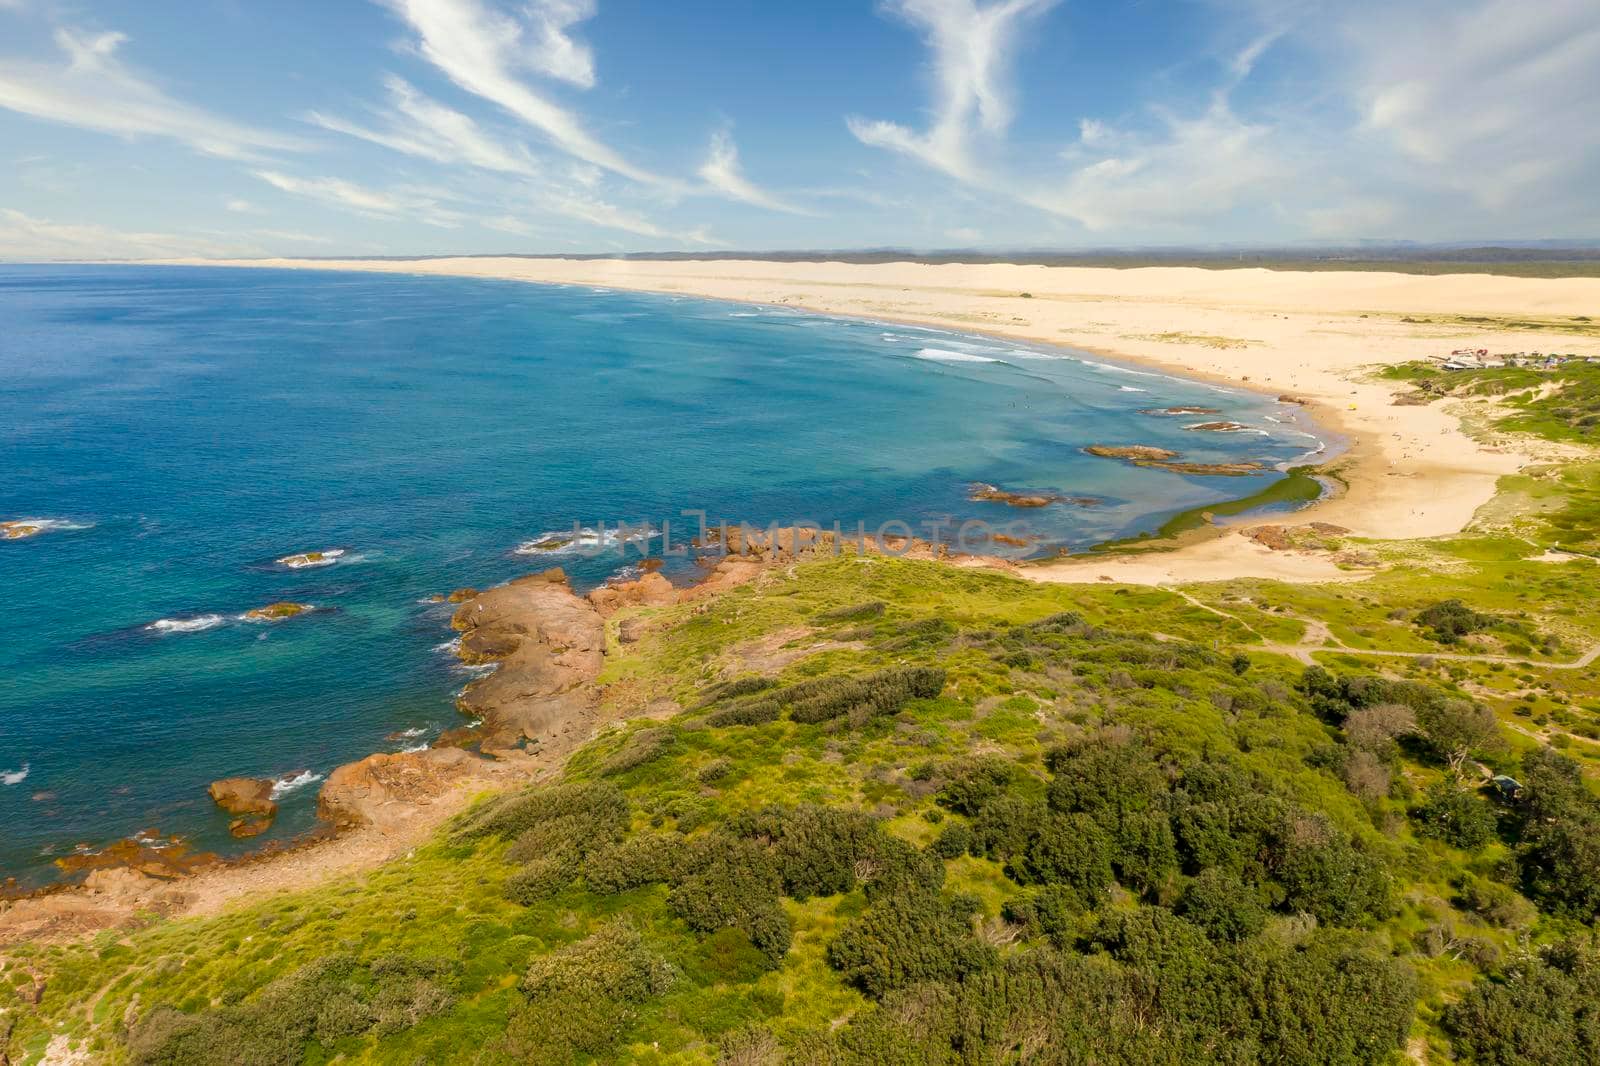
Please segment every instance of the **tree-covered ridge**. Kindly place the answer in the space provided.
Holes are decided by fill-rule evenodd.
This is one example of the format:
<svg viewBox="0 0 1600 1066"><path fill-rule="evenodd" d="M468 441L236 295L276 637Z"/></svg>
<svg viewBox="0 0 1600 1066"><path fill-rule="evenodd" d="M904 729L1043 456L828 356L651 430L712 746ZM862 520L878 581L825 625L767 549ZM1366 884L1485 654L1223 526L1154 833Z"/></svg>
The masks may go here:
<svg viewBox="0 0 1600 1066"><path fill-rule="evenodd" d="M41 1051L56 1024L94 1036L108 1056L148 1062L455 1061L492 1063L1349 1062L1397 1061L1409 1042L1427 1042L1436 1061L1592 1062L1596 991L1591 968L1600 814L1582 764L1505 725L1521 722L1489 664L1326 656L1317 668L1265 649L1313 591L1242 582L1202 593L1243 625L1160 589L1048 588L998 575L904 561L850 559L802 565L702 606L641 613L641 639L612 647L604 680L615 699L670 692L685 712L606 735L578 754L560 781L481 803L428 849L362 879L203 921L164 924L87 949L43 949L28 961L51 976L41 1007L13 1009L12 1053ZM1420 611L1438 598L1393 585L1325 600L1325 614L1353 642L1393 635L1440 647L1387 603ZM1509 618L1498 572L1458 583L1469 609ZM1553 673L1573 714L1589 699L1585 672ZM1547 590L1543 564L1494 563L1484 570L1523 568L1517 589ZM1482 787L1482 766L1518 779L1517 795Z"/></svg>

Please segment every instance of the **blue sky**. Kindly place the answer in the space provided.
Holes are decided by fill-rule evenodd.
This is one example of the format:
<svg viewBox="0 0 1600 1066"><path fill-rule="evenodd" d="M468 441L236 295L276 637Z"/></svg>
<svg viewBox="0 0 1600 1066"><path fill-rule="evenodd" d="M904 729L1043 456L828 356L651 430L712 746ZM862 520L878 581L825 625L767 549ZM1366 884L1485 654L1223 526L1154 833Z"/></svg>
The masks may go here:
<svg viewBox="0 0 1600 1066"><path fill-rule="evenodd" d="M1048 248L1386 239L1461 240L1600 237L1600 1L1586 0L900 0L369 0L182 3L0 0L0 257L321 254L911 247Z"/></svg>

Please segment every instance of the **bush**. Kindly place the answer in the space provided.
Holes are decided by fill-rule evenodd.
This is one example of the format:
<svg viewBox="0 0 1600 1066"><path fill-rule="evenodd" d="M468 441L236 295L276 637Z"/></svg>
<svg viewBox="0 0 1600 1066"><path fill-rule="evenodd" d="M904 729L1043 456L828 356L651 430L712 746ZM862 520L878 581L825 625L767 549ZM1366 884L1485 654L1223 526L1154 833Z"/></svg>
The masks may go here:
<svg viewBox="0 0 1600 1066"><path fill-rule="evenodd" d="M757 842L721 835L707 843L707 860L703 866L683 879L669 894L668 906L693 929L707 934L728 927L741 929L774 967L779 964L789 948L793 933L779 900L783 885L778 865L766 848Z"/></svg>
<svg viewBox="0 0 1600 1066"><path fill-rule="evenodd" d="M716 711L707 716L706 722L713 727L722 727L738 725L757 725L777 720L781 714L781 706L776 699L760 699L736 704Z"/></svg>
<svg viewBox="0 0 1600 1066"><path fill-rule="evenodd" d="M568 1063L578 1054L603 1056L618 1044L637 1016L639 1006L669 990L675 975L671 967L646 948L637 932L625 922L614 921L582 940L535 960L520 985L527 1002L513 1011L501 1050L514 1061L541 1064Z"/></svg>
<svg viewBox="0 0 1600 1066"><path fill-rule="evenodd" d="M1419 611L1415 618L1416 624L1431 630L1434 638L1442 643L1452 644L1459 642L1462 637L1492 627L1496 622L1495 617L1474 611L1457 598L1435 603Z"/></svg>
<svg viewBox="0 0 1600 1066"><path fill-rule="evenodd" d="M861 604L836 608L818 613L815 617L817 621L827 622L858 621L881 617L885 613L886 605L883 601L870 601Z"/></svg>
<svg viewBox="0 0 1600 1066"><path fill-rule="evenodd" d="M459 840L473 840L491 836L510 838L560 819L576 819L568 825L583 825L585 839L597 836L613 840L625 831L631 819L627 798L616 786L609 783L567 782L553 785L538 786L489 801L468 812L457 825L453 835Z"/></svg>
<svg viewBox="0 0 1600 1066"><path fill-rule="evenodd" d="M670 727L647 727L638 730L629 735L621 748L602 763L597 771L603 776L614 776L639 767L663 755L676 744L676 732Z"/></svg>
<svg viewBox="0 0 1600 1066"><path fill-rule="evenodd" d="M140 1066L291 1066L305 1060L308 1040L325 1044L371 1032L381 1035L399 1031L448 1009L453 1002L451 987L453 966L442 961L386 955L365 964L346 954L320 959L268 984L254 999L191 1015L165 1006L154 1008L130 1028L128 1039L129 1061Z"/></svg>
<svg viewBox="0 0 1600 1066"><path fill-rule="evenodd" d="M1000 755L981 755L952 762L943 768L944 782L936 796L936 801L945 808L969 816L974 816L987 804L1002 794L1011 786L1017 775L1017 769L1012 761Z"/></svg>
<svg viewBox="0 0 1600 1066"><path fill-rule="evenodd" d="M748 675L712 686L703 693L697 709L706 707L721 701L754 694L777 686L776 679L754 675Z"/></svg>
<svg viewBox="0 0 1600 1066"><path fill-rule="evenodd" d="M1063 950L1071 946L1076 932L1078 917L1084 913L1083 901L1073 889L1064 885L1047 885L1026 897L1006 901L1002 907L1002 916L1009 922L1022 926L1029 937L1041 936L1047 938L1053 946Z"/></svg>
<svg viewBox="0 0 1600 1066"><path fill-rule="evenodd" d="M793 705L790 717L797 722L811 724L842 716L860 707L875 715L896 713L910 699L935 697L942 691L946 675L943 669L929 667L897 667L856 678L827 678L797 686L789 692Z"/></svg>
<svg viewBox="0 0 1600 1066"><path fill-rule="evenodd" d="M930 846L930 851L942 859L953 859L966 854L973 845L974 835L969 825L954 823L944 828Z"/></svg>
<svg viewBox="0 0 1600 1066"><path fill-rule="evenodd" d="M1062 884L1072 888L1091 907L1103 900L1112 881L1112 842L1100 825L1087 815L1051 813L1043 819L1020 861L1013 860L1011 869L1014 879L1024 884Z"/></svg>
<svg viewBox="0 0 1600 1066"><path fill-rule="evenodd" d="M973 937L969 921L974 909L965 901L948 902L932 892L893 895L875 902L862 916L849 922L828 949L828 960L849 981L876 998L892 990L927 981L952 981L996 962L995 950Z"/></svg>
<svg viewBox="0 0 1600 1066"><path fill-rule="evenodd" d="M1493 809L1472 792L1450 782L1440 781L1430 786L1425 794L1423 803L1411 811L1421 834L1441 840L1463 850L1476 851L1486 846L1496 838L1497 820Z"/></svg>
<svg viewBox="0 0 1600 1066"><path fill-rule="evenodd" d="M613 894L651 883L676 881L686 873L694 859L692 847L684 838L675 834L653 833L640 833L621 842L592 851L583 862L581 873L590 890L603 894Z"/></svg>
<svg viewBox="0 0 1600 1066"><path fill-rule="evenodd" d="M1518 1066L1525 1063L1576 1065L1600 1062L1600 956L1593 942L1583 943L1569 941L1515 960L1498 980L1479 980L1459 1001L1445 1008L1442 1019L1458 1058L1491 1066Z"/></svg>
<svg viewBox="0 0 1600 1066"><path fill-rule="evenodd" d="M1578 763L1553 751L1541 750L1524 757L1524 779L1526 795L1519 807L1522 842L1519 855L1524 885L1529 895L1556 912L1592 922L1600 911L1600 802L1586 789Z"/></svg>
<svg viewBox="0 0 1600 1066"><path fill-rule="evenodd" d="M1179 902L1178 913L1201 929L1213 940L1223 942L1237 942L1255 936L1265 927L1267 913L1257 892L1227 872L1215 867L1201 872L1187 887Z"/></svg>

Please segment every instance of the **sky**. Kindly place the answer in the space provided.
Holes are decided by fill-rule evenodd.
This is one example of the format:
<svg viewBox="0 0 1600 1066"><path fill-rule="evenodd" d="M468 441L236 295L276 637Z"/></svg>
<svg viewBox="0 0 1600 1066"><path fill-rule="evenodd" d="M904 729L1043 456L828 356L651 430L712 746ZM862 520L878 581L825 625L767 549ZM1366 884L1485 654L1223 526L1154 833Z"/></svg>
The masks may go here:
<svg viewBox="0 0 1600 1066"><path fill-rule="evenodd" d="M1600 238L1600 0L562 0L211 0L205 4L117 0L0 0L0 258L55 258L913 248L1040 249L1352 242L1359 240L1469 241Z"/></svg>

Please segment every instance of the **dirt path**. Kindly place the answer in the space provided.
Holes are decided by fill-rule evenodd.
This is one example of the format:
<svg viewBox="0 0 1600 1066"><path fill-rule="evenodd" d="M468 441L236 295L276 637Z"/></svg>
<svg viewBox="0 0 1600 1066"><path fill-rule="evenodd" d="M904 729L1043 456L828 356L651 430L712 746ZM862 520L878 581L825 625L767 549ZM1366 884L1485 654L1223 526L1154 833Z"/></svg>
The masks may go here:
<svg viewBox="0 0 1600 1066"><path fill-rule="evenodd" d="M1336 653L1360 656L1428 659L1467 662L1498 663L1533 669L1580 670L1589 667L1600 657L1600 643L1592 646L1576 659L1569 662L1542 662L1510 656L1470 653L1368 649L1352 648L1337 639L1327 625L1319 620L1293 615L1284 616L1302 624L1307 632L1302 640L1292 644L1271 641L1243 619L1204 602L1181 589L1161 585L1162 590L1178 596L1189 604L1237 624L1262 641L1263 650L1290 657L1309 665L1315 665L1315 653Z"/></svg>

